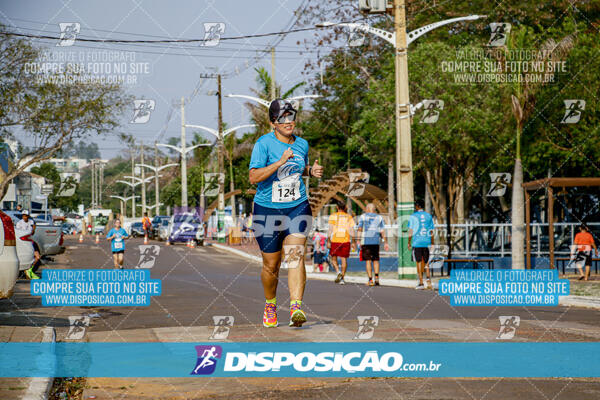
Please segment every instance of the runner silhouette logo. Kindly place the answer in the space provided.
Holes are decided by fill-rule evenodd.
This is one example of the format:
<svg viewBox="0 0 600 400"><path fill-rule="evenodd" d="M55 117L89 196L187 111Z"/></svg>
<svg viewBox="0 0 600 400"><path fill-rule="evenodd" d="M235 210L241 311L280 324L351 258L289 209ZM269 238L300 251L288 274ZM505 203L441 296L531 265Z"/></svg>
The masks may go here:
<svg viewBox="0 0 600 400"><path fill-rule="evenodd" d="M505 340L509 340L513 338L516 332L516 328L520 326L520 316L499 316L500 323L500 327L498 335L496 339Z"/></svg>
<svg viewBox="0 0 600 400"><path fill-rule="evenodd" d="M74 44L78 34L80 33L80 23L72 22L74 23L59 23L60 35L59 42L55 45L61 47L66 47L71 46Z"/></svg>
<svg viewBox="0 0 600 400"><path fill-rule="evenodd" d="M581 113L585 108L586 104L585 100L577 99L572 100L564 100L565 108L565 113L560 123L567 124L573 124L578 123L581 117Z"/></svg>
<svg viewBox="0 0 600 400"><path fill-rule="evenodd" d="M215 340L225 340L229 336L230 330L233 326L234 322L234 316L213 316L214 328L212 333L208 339Z"/></svg>
<svg viewBox="0 0 600 400"><path fill-rule="evenodd" d="M134 114L130 123L141 124L147 123L150 119L151 114L155 109L156 104L155 100L149 99L134 99Z"/></svg>
<svg viewBox="0 0 600 400"><path fill-rule="evenodd" d="M491 173L489 174L491 182L490 188L487 194L488 197L500 197L504 195L507 189L511 182L512 175L509 173Z"/></svg>
<svg viewBox="0 0 600 400"><path fill-rule="evenodd" d="M144 269L148 269L153 267L158 256L160 252L160 246L156 245L140 245L139 250L140 254L137 267L135 268Z"/></svg>
<svg viewBox="0 0 600 400"><path fill-rule="evenodd" d="M90 322L90 316L83 316L79 315L77 316L69 316L69 326L70 324L69 330L65 338L67 340L79 340L83 339L86 330L89 326Z"/></svg>
<svg viewBox="0 0 600 400"><path fill-rule="evenodd" d="M490 26L491 34L490 39L487 46L496 47L505 45L507 37L511 30L511 23L490 23L489 26Z"/></svg>
<svg viewBox="0 0 600 400"><path fill-rule="evenodd" d="M378 316L357 316L358 322L358 329L353 339L358 340L367 340L372 338L376 327L378 326L379 319Z"/></svg>
<svg viewBox="0 0 600 400"><path fill-rule="evenodd" d="M209 47L213 47L218 45L220 41L221 37L225 31L225 23L219 22L211 22L209 23L204 23L205 34L203 42L200 46Z"/></svg>
<svg viewBox="0 0 600 400"><path fill-rule="evenodd" d="M209 375L215 372L217 364L218 359L220 359L222 355L222 346L214 346L200 345L195 347L197 354L197 361L196 365L194 369L190 375Z"/></svg>

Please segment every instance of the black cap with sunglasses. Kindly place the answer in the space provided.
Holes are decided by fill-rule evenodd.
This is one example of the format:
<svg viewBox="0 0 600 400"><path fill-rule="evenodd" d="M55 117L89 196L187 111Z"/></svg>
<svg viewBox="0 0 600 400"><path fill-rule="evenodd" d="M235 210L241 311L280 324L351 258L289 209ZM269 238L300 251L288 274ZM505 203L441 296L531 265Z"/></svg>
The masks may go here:
<svg viewBox="0 0 600 400"><path fill-rule="evenodd" d="M269 120L273 123L285 123L294 122L296 118L297 112L297 107L292 102L281 99L276 99L271 102L269 109Z"/></svg>

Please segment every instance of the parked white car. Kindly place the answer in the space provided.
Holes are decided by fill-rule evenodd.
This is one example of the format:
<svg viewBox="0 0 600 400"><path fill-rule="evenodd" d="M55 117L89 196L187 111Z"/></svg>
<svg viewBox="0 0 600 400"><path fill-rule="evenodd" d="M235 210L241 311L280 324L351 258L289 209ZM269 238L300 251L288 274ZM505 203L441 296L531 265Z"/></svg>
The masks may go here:
<svg viewBox="0 0 600 400"><path fill-rule="evenodd" d="M19 261L19 270L23 271L30 268L35 260L33 243L30 235L26 235L26 232L15 229L16 245L17 256Z"/></svg>
<svg viewBox="0 0 600 400"><path fill-rule="evenodd" d="M1 211L0 212L0 242L0 298L8 298L12 296L13 289L17 279L19 271L19 261L17 255L15 234L12 219L8 215Z"/></svg>
<svg viewBox="0 0 600 400"><path fill-rule="evenodd" d="M63 234L60 226L54 223L50 223L46 221L35 218L36 226L36 231L32 238L39 246L41 256L49 256L62 253L65 249L63 245ZM11 217L15 226L22 217L21 213L17 211L6 211L6 214Z"/></svg>

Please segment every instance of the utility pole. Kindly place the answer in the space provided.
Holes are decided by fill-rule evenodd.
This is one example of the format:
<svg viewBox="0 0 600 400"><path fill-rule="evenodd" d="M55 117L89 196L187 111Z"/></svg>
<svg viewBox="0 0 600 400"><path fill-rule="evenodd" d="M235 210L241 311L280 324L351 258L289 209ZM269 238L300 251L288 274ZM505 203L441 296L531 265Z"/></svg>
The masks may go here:
<svg viewBox="0 0 600 400"><path fill-rule="evenodd" d="M273 100L277 97L276 93L275 72L275 49L273 46L271 49L271 99Z"/></svg>
<svg viewBox="0 0 600 400"><path fill-rule="evenodd" d="M134 148L132 144L130 151L131 151L131 186L130 186L132 190L132 218L135 218L135 211L136 207L135 198L135 182L134 178L135 174L135 165L134 152Z"/></svg>
<svg viewBox="0 0 600 400"><path fill-rule="evenodd" d="M413 176L412 168L410 103L408 87L407 45L406 30L406 9L404 0L394 0L395 52L395 84L396 106L396 173L397 181L396 185L397 211L397 220L400 237L398 243L399 279L414 279L417 275L416 267L410 256L410 252L407 247L408 243L403 224L414 211Z"/></svg>
<svg viewBox="0 0 600 400"><path fill-rule="evenodd" d="M141 171L142 189L142 217L146 212L146 195L145 176L145 172L143 167L140 167ZM140 146L141 150L140 159L141 157L141 163L143 166L144 162L144 148L143 141Z"/></svg>
<svg viewBox="0 0 600 400"><path fill-rule="evenodd" d="M104 169L105 165L102 161L101 163L100 182L100 188L99 192L100 196L100 204L102 204L103 183L104 181Z"/></svg>
<svg viewBox="0 0 600 400"><path fill-rule="evenodd" d="M219 174L224 174L224 143L223 136L222 103L222 98L221 75L217 74L218 106L218 131L219 149L218 154ZM224 180L219 179L218 209L218 241L222 243L225 242L224 217Z"/></svg>
<svg viewBox="0 0 600 400"><path fill-rule="evenodd" d="M181 184L182 188L181 197L181 205L184 209L188 207L187 184L187 177L186 142L185 124L184 105L185 97L181 97L181 159Z"/></svg>
<svg viewBox="0 0 600 400"><path fill-rule="evenodd" d="M407 48L410 43L427 33L439 27L461 21L474 20L487 17L483 15L472 15L439 21L419 28L410 32L407 40L406 27L406 17L405 0L394 0L392 9L394 16L394 33L371 27L367 24L353 23L335 23L327 21L317 24L316 27L345 26L372 34L385 40L395 47L395 85L396 141L396 177L398 241L398 271L400 279L415 279L417 272L407 247L406 227L405 223L414 210L413 178L412 167L411 135L410 130L411 106L409 102L407 56ZM387 12L389 8L386 1L381 9L381 3L376 4L364 3L360 12L365 11L370 14L378 14ZM418 103L414 108L419 107Z"/></svg>
<svg viewBox="0 0 600 400"><path fill-rule="evenodd" d="M94 176L94 160L91 160L90 168L91 176L91 195L90 208L93 209L94 203L94 191L95 187Z"/></svg>
<svg viewBox="0 0 600 400"><path fill-rule="evenodd" d="M160 166L160 160L158 156L158 148L156 140L154 144L155 156L155 204L157 205L155 209L155 216L161 215L160 214L159 193L159 181L158 174Z"/></svg>

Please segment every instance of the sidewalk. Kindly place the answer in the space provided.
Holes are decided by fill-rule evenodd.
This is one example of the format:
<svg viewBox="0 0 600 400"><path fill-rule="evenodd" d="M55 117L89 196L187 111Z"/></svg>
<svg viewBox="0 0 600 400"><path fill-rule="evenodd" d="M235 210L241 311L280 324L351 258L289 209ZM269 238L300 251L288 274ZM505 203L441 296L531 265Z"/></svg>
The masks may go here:
<svg viewBox="0 0 600 400"><path fill-rule="evenodd" d="M235 246L231 246L215 243L210 244L217 249L235 254L248 260L259 264L262 262L258 246L247 245ZM559 301L559 305L563 306L582 307L587 308L600 309L600 297L594 297L569 295L560 297ZM415 285L415 280L386 279L381 278L379 283L383 286L387 286L405 288L410 288L414 289ZM320 273L308 272L313 269L307 264L307 278L331 281L335 280L335 274L327 273ZM365 284L366 280L365 276L352 276L346 275L344 280L349 283ZM439 278L432 279L434 288L437 290Z"/></svg>
<svg viewBox="0 0 600 400"><path fill-rule="evenodd" d="M54 380L53 376L45 378L0 378L0 399L7 400L43 400L47 399ZM54 329L50 327L5 326L0 326L0 342L52 342L56 341L56 337Z"/></svg>

